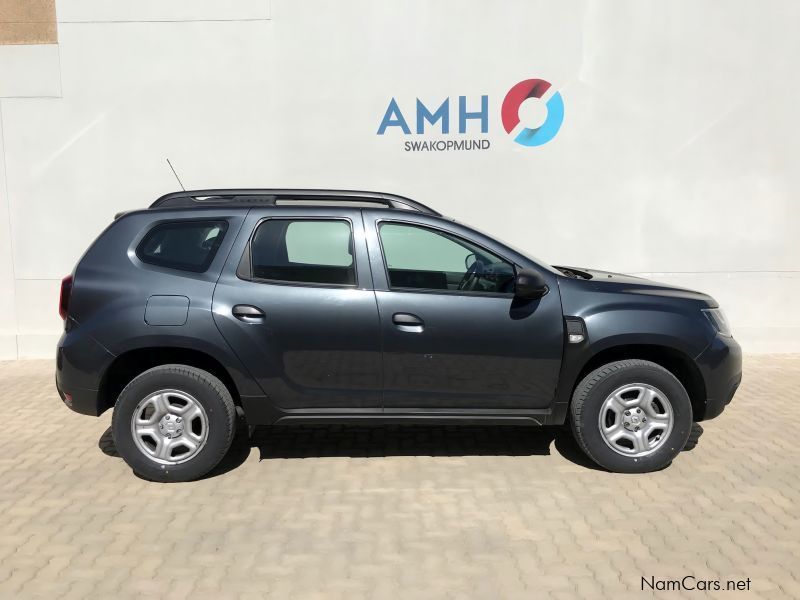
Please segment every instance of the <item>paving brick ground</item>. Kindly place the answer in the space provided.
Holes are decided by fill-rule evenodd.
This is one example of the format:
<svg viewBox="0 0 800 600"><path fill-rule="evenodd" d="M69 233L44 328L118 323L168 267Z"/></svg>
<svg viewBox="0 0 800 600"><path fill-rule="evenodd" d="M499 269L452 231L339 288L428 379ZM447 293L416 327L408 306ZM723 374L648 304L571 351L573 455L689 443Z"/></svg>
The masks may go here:
<svg viewBox="0 0 800 600"><path fill-rule="evenodd" d="M745 380L732 406L719 418L695 429L696 445L663 472L636 476L615 475L591 467L562 432L500 428L375 428L313 427L258 430L252 443L243 438L213 477L190 484L158 485L137 479L116 454L109 432L110 412L98 419L76 415L62 406L53 386L53 363L42 361L0 363L3 417L0 427L0 598L371 598L641 598L655 595L641 590L641 577L751 580L749 592L660 592L658 598L800 598L800 401L800 356L746 357Z"/></svg>

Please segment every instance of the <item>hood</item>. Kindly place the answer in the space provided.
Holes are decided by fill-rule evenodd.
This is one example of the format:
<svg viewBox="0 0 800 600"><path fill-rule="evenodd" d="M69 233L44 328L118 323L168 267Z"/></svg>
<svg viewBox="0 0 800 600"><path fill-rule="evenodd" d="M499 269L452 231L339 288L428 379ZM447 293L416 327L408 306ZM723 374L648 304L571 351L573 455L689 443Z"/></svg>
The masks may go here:
<svg viewBox="0 0 800 600"><path fill-rule="evenodd" d="M719 306L715 299L708 295L697 291L640 277L618 273L586 268L566 267L554 267L568 278L584 282L599 291L648 295L697 301L705 304L709 307Z"/></svg>

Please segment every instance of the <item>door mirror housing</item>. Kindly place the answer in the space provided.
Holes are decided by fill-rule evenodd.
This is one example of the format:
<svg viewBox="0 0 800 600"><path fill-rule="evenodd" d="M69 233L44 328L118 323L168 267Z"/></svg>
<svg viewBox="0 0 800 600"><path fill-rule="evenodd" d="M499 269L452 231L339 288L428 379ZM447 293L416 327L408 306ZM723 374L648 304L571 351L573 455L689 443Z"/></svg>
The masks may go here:
<svg viewBox="0 0 800 600"><path fill-rule="evenodd" d="M515 297L523 299L538 299L545 295L549 289L543 277L537 271L523 269L517 273L515 281Z"/></svg>

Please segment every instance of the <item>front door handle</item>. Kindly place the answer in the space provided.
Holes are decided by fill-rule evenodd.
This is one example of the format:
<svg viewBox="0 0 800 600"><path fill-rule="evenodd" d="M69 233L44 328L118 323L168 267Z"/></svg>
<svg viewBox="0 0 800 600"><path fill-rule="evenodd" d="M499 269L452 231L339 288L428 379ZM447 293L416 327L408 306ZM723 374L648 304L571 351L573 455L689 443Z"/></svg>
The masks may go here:
<svg viewBox="0 0 800 600"><path fill-rule="evenodd" d="M417 333L422 332L424 328L424 321L418 316L408 313L395 313L392 317L392 321L397 328L402 331Z"/></svg>
<svg viewBox="0 0 800 600"><path fill-rule="evenodd" d="M233 316L241 321L248 323L259 323L264 321L265 317L265 313L261 310L253 306L247 305L235 305L232 310Z"/></svg>

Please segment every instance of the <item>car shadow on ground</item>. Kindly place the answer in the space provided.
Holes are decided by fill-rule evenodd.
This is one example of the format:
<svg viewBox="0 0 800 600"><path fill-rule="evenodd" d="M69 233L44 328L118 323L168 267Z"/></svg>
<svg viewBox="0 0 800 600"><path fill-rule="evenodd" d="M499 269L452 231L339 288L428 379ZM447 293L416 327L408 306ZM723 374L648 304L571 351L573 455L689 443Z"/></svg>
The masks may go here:
<svg viewBox="0 0 800 600"><path fill-rule="evenodd" d="M257 427L250 432L244 422L240 419L234 442L228 454L205 478L218 476L239 467L248 457L252 448L258 448L260 460L313 458L318 457L349 457L356 458L402 456L516 456L551 455L551 447L565 459L588 469L604 470L585 456L566 427L543 427L539 428L504 426L390 425L375 426L319 425L269 426ZM108 456L119 457L109 427L100 438L97 446ZM695 422L684 450L691 451L697 446L704 429Z"/></svg>

